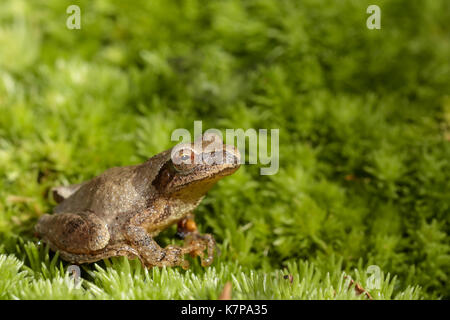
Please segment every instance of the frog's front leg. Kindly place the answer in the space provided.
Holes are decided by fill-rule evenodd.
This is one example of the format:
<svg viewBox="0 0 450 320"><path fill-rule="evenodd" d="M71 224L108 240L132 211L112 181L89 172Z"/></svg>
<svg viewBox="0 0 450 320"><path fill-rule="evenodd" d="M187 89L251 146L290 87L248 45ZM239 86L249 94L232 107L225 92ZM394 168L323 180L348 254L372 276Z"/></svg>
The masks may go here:
<svg viewBox="0 0 450 320"><path fill-rule="evenodd" d="M202 266L209 266L213 262L216 245L214 238L211 234L200 234L195 223L193 213L189 213L189 214L178 222L177 235L185 240L185 247L193 249L190 252L191 256L200 256ZM206 248L207 252L207 258L204 257L204 252Z"/></svg>
<svg viewBox="0 0 450 320"><path fill-rule="evenodd" d="M131 224L125 228L125 234L131 246L133 246L139 253L141 261L148 267L159 266L159 267L166 266L181 266L186 269L190 265L184 258L185 253L186 254L190 252L186 249L170 245L165 248L161 248L153 238L148 233L144 227Z"/></svg>

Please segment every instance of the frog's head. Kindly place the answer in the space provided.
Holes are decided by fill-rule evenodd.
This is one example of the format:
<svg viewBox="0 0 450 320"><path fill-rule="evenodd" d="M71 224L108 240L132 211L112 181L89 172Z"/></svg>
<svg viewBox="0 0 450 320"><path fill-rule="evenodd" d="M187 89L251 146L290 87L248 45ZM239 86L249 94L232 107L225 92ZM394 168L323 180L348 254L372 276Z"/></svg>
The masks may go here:
<svg viewBox="0 0 450 320"><path fill-rule="evenodd" d="M236 147L224 144L221 138L215 134L205 134L198 139L193 143L186 143L180 144L171 149L170 153L170 157L161 169L153 184L162 193L175 197L196 199L201 197L218 181L224 177L232 174L240 167L240 153Z"/></svg>

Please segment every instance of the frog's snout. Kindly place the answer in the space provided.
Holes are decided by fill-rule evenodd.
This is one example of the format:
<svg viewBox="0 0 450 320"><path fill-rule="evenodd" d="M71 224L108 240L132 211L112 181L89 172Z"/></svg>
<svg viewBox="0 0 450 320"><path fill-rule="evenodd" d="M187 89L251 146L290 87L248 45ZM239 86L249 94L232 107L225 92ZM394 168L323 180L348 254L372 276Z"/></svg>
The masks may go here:
<svg viewBox="0 0 450 320"><path fill-rule="evenodd" d="M235 146L231 145L224 145L224 150L223 148L224 154L224 163L232 165L232 167L239 168L239 167L241 163L241 156L239 151Z"/></svg>

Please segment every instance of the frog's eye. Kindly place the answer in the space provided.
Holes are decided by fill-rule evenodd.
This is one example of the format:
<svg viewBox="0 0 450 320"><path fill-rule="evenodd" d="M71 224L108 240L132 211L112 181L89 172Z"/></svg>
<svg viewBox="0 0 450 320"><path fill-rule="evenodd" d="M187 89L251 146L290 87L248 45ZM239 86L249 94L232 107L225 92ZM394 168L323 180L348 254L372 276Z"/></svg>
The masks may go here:
<svg viewBox="0 0 450 320"><path fill-rule="evenodd" d="M183 144L177 146L172 150L171 157L173 165L176 171L182 174L187 174L191 172L194 168L195 152L193 148L192 148L190 144Z"/></svg>
<svg viewBox="0 0 450 320"><path fill-rule="evenodd" d="M182 149L172 155L172 162L176 164L192 164L194 161L195 153L190 149Z"/></svg>

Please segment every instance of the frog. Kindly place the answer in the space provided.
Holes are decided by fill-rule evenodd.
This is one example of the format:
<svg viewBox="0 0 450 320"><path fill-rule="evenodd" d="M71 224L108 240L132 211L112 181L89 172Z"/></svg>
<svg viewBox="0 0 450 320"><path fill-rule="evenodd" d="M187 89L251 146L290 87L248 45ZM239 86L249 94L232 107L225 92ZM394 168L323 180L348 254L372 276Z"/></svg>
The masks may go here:
<svg viewBox="0 0 450 320"><path fill-rule="evenodd" d="M189 268L188 254L194 258L199 256L203 267L209 266L213 262L217 244L212 234L201 234L196 226L194 209L198 207L208 191L221 179L234 173L240 166L240 154L238 149L232 145L224 144L220 136L216 134L203 134L193 142L179 143L174 147L153 156L141 164L111 168L86 182L52 188L53 197L56 203L52 214L43 214L38 220L35 226L35 234L64 260L74 264L90 263L117 256L124 256L130 259L138 258L145 267L176 267ZM163 248L154 239L159 233L176 224L176 235L184 241L183 245L170 244Z"/></svg>

